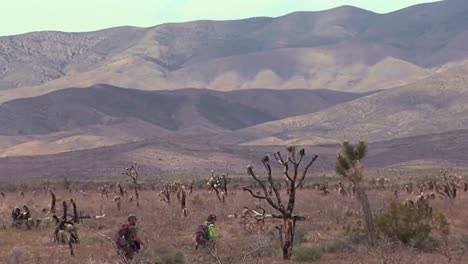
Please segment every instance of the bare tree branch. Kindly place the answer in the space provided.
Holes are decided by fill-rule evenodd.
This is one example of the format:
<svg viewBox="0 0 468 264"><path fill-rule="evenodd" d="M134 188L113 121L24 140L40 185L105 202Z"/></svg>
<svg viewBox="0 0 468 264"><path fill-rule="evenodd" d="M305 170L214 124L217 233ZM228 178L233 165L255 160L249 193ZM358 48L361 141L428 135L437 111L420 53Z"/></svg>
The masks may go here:
<svg viewBox="0 0 468 264"><path fill-rule="evenodd" d="M257 177L253 171L253 167L249 165L248 168L248 173L254 180L258 182L261 187L262 188L266 198L265 198L268 203L274 208L280 212L283 213L285 213L285 211L283 207L281 207L277 204L269 197L267 189L263 181L262 181Z"/></svg>
<svg viewBox="0 0 468 264"><path fill-rule="evenodd" d="M262 161L267 171L268 175L268 179L270 186L274 193L277 199L277 201L278 207L284 210L284 207L282 203L281 196L277 187L272 177L272 172L271 167L269 163L269 157L267 156L266 155Z"/></svg>
<svg viewBox="0 0 468 264"><path fill-rule="evenodd" d="M308 170L316 160L319 157L317 156L319 155L315 154L311 161L309 163L304 169L300 179L299 178L299 183L294 187L297 188L302 185L303 182L305 178L308 171ZM301 158L302 160L302 157Z"/></svg>
<svg viewBox="0 0 468 264"><path fill-rule="evenodd" d="M266 200L268 198L265 196L261 196L257 195L250 189L246 187L243 187L243 190L249 192L254 198Z"/></svg>
<svg viewBox="0 0 468 264"><path fill-rule="evenodd" d="M256 248L250 251L244 253L242 261L242 263L246 263L246 258L250 255L257 252L262 249L268 247L272 245L270 244L266 244L268 245L263 245Z"/></svg>

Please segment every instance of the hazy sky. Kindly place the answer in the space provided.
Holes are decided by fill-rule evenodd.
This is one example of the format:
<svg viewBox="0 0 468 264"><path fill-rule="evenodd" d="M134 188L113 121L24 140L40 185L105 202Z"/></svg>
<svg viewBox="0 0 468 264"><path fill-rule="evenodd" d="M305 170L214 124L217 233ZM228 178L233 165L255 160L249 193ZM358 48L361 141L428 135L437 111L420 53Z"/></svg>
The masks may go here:
<svg viewBox="0 0 468 264"><path fill-rule="evenodd" d="M343 5L351 5L382 13L391 12L411 5L433 1L427 0L0 0L0 35L10 35L33 31L52 30L69 31L73 32L82 31L90 31L105 28L126 25L141 26L146 27L168 22L178 22L202 19L212 19L219 20L244 18L258 16L278 16L295 11L309 11L322 10Z"/></svg>

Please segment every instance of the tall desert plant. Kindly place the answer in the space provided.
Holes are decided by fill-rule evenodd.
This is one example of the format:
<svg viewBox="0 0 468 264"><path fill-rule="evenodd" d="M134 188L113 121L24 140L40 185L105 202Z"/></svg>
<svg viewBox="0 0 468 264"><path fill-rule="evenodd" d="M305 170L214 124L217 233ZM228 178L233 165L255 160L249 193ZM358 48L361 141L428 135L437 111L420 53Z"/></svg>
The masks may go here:
<svg viewBox="0 0 468 264"><path fill-rule="evenodd" d="M341 152L338 154L336 162L336 172L351 182L355 190L357 200L358 200L361 205L365 220L369 245L373 247L376 245L376 231L374 217L369 202L365 187L362 182L364 175L364 167L361 161L362 161L367 154L368 148L366 142L361 140L356 144L352 144L347 141L343 141Z"/></svg>

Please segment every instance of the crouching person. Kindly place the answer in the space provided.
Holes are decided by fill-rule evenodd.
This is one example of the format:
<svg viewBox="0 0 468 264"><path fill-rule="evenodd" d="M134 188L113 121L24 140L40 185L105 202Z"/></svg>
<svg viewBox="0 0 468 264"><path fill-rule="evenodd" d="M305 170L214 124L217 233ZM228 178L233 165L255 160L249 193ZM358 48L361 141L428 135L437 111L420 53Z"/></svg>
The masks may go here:
<svg viewBox="0 0 468 264"><path fill-rule="evenodd" d="M199 226L195 234L195 249L197 249L201 246L204 247L210 244L214 243L215 240L221 238L222 236L216 232L215 225L216 220L216 216L212 214L208 216L207 220L204 224Z"/></svg>
<svg viewBox="0 0 468 264"><path fill-rule="evenodd" d="M137 223L137 216L132 214L128 216L128 223L121 226L118 232L116 243L119 251L118 253L123 256L128 260L132 260L139 251L144 244L141 240L138 235L136 223Z"/></svg>

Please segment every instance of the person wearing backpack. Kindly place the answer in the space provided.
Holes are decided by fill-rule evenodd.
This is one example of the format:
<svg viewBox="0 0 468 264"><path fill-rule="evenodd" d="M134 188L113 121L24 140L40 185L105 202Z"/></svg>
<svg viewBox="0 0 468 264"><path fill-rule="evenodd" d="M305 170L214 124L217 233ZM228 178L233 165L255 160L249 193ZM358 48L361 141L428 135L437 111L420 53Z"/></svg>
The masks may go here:
<svg viewBox="0 0 468 264"><path fill-rule="evenodd" d="M207 220L204 224L199 226L196 232L195 236L195 240L196 244L195 249L198 249L200 245L201 246L206 246L207 241L213 241L222 237L222 235L218 234L215 229L216 215L212 214L210 214L207 219Z"/></svg>
<svg viewBox="0 0 468 264"><path fill-rule="evenodd" d="M138 236L136 224L138 219L137 219L136 215L130 214L127 219L129 223L122 225L118 232L116 243L119 250L119 254L123 255L128 260L132 260L137 252L138 253L140 249L144 244Z"/></svg>

